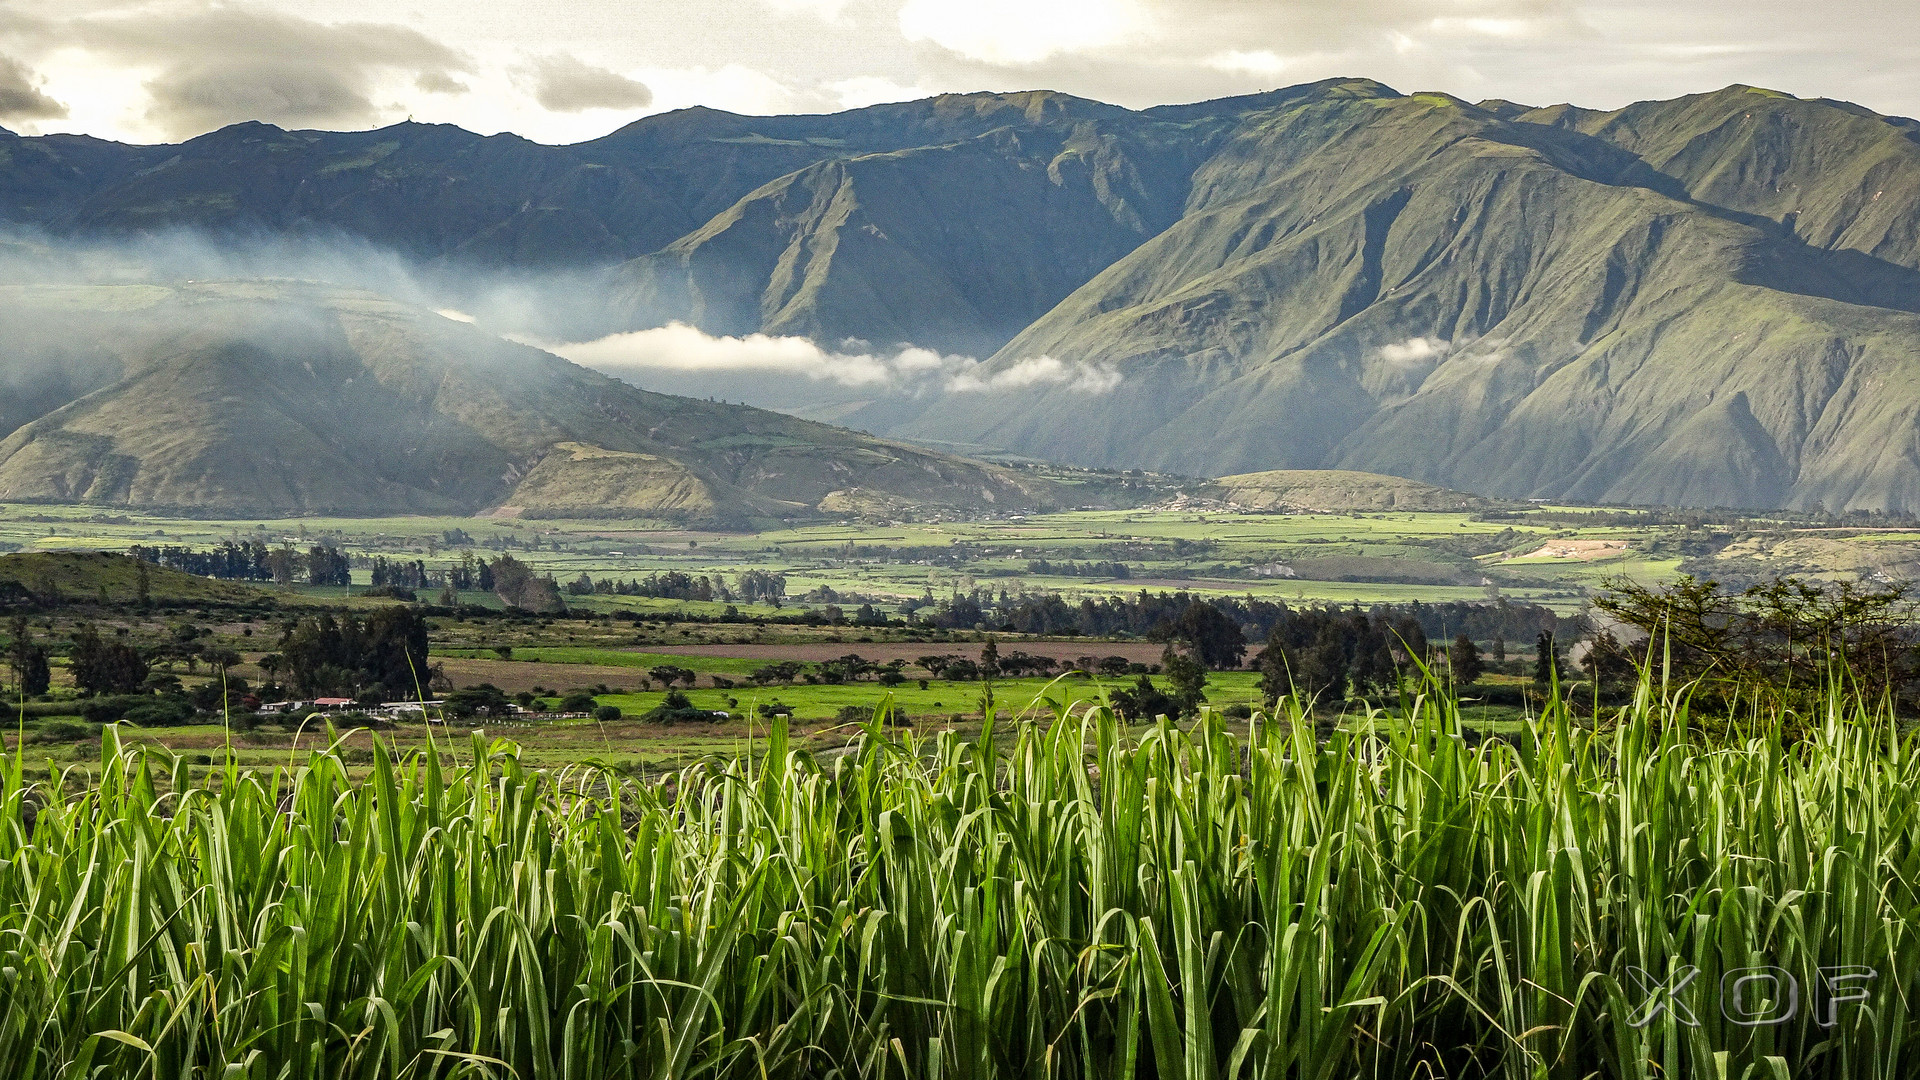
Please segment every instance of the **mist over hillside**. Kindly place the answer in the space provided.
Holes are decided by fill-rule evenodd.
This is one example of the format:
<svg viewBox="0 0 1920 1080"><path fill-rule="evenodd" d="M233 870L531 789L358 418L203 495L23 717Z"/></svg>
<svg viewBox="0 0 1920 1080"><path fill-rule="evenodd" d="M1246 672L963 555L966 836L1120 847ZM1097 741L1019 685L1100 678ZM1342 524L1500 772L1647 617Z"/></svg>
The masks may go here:
<svg viewBox="0 0 1920 1080"><path fill-rule="evenodd" d="M650 393L452 318L360 289L286 278L211 281L0 285L0 328L14 332L0 379L12 391L0 431L0 501L91 503L187 513L288 514L472 513L495 507L513 513L648 517L723 526L848 512L910 514L1049 506L1056 497L1050 485L1001 469L745 406Z"/></svg>
<svg viewBox="0 0 1920 1080"><path fill-rule="evenodd" d="M293 278L341 285L543 349L654 390L769 407L885 435L1097 465L1214 474L1343 467L1403 476L1483 495L1659 504L1920 511L1920 124L1744 86L1608 112L1412 94L1353 78L1210 102L1135 111L1049 92L954 95L820 116L744 117L700 108L646 118L602 139L561 148L425 124L339 134L240 124L176 146L132 147L72 136L0 137L0 204L15 230L0 281L178 288L188 281ZM1 316L14 344L0 361L0 433L18 430L124 379L125 353L14 292ZM15 485L44 464L0 463Z"/></svg>

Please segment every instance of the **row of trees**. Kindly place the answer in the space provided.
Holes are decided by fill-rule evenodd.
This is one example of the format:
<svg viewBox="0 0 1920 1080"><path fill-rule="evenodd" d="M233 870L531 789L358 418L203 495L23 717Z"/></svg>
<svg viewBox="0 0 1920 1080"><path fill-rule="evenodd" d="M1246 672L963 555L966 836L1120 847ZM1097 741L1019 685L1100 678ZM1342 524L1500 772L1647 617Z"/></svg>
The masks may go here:
<svg viewBox="0 0 1920 1080"><path fill-rule="evenodd" d="M1127 563L1116 561L1094 561L1078 563L1070 560L1055 562L1044 559L1028 560L1027 572L1038 575L1117 579L1129 579L1133 575Z"/></svg>
<svg viewBox="0 0 1920 1080"><path fill-rule="evenodd" d="M373 587L387 586L410 589L426 589L436 584L424 561L389 560L383 557L375 557L372 561L370 582Z"/></svg>
<svg viewBox="0 0 1920 1080"><path fill-rule="evenodd" d="M1198 603L1210 607L1241 628L1246 639L1263 640L1301 610L1283 602L1241 597L1204 597L1182 591L1153 593L1142 590L1130 596L1090 597L1072 605L1055 593L1011 594L978 589L936 602L923 601L915 606L916 619L935 627L953 629L989 626L1026 634L1068 634L1099 637L1130 636L1164 641L1174 638L1173 625ZM1375 605L1365 611L1370 619L1395 624L1409 619L1429 637L1448 637L1461 632L1476 640L1533 641L1541 631L1563 636L1570 629L1556 613L1544 606L1503 601L1488 604L1459 601L1436 604Z"/></svg>
<svg viewBox="0 0 1920 1080"><path fill-rule="evenodd" d="M302 553L287 543L275 548L262 541L225 541L208 551L196 551L186 546L158 546L136 545L129 549L129 556L139 561L200 576L228 580L271 581L288 586L300 580L315 585L347 585L350 581L350 558L331 545L317 544Z"/></svg>
<svg viewBox="0 0 1920 1080"><path fill-rule="evenodd" d="M731 587L722 575L695 575L680 571L655 572L646 577L622 580L609 578L596 579L584 572L566 586L566 591L573 595L618 595L690 601L764 603L780 606L786 594L786 577L782 574L753 570L737 575Z"/></svg>
<svg viewBox="0 0 1920 1080"><path fill-rule="evenodd" d="M196 576L233 580L272 581L283 572L289 575L298 556L291 547L274 548L264 542L248 541L225 541L208 551L200 552L184 546L153 546L135 545L128 551L131 557L156 565L182 571Z"/></svg>

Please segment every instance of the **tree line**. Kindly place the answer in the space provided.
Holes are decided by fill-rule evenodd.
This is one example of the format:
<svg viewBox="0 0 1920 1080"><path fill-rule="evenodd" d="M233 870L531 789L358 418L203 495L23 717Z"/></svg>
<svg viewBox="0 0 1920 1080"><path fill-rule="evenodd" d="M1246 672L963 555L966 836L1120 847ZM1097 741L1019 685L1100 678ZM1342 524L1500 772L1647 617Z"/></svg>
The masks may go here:
<svg viewBox="0 0 1920 1080"><path fill-rule="evenodd" d="M208 551L197 551L185 546L133 545L128 552L129 556L139 561L199 576L227 580L274 582L280 585L290 585L300 581L313 585L346 585L350 583L351 560L331 544L315 544L303 553L287 543L276 547L257 541L225 541Z"/></svg>
<svg viewBox="0 0 1920 1080"><path fill-rule="evenodd" d="M1027 572L1038 575L1114 579L1130 579L1133 573L1126 563L1117 561L1101 561L1078 562L1067 560L1056 562L1044 559L1036 559L1027 561Z"/></svg>
<svg viewBox="0 0 1920 1080"><path fill-rule="evenodd" d="M768 603L778 607L785 597L786 579L783 574L752 570L737 575L731 588L722 575L695 575L680 571L655 572L646 577L623 580L606 578L596 580L584 572L567 585L567 592L573 595L619 595L688 601Z"/></svg>
<svg viewBox="0 0 1920 1080"><path fill-rule="evenodd" d="M1353 613L1359 608L1295 607L1284 602L1242 597L1203 596L1182 591L1085 598L1073 605L1055 593L994 594L988 589L975 589L929 605L917 605L916 618L927 625L948 629L990 628L1026 634L1060 634L1099 637L1125 636L1165 640L1175 623L1196 603L1210 607L1242 628L1248 639L1261 640L1306 612L1338 610ZM1494 603L1455 601L1441 603L1377 604L1364 610L1369 620L1394 624L1410 619L1426 636L1444 639L1463 632L1475 640L1532 641L1542 632L1565 636L1577 629L1545 606L1500 600Z"/></svg>

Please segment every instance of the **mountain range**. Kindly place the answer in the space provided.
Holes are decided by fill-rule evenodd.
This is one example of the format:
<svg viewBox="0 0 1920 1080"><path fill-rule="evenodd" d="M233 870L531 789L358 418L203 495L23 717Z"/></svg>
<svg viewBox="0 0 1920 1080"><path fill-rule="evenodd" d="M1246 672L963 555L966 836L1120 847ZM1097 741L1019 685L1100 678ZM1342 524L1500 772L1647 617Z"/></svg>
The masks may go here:
<svg viewBox="0 0 1920 1080"><path fill-rule="evenodd" d="M1391 474L1487 496L1642 504L1920 511L1920 123L1746 86L1608 111L1402 93L1367 79L1341 79L1216 101L1135 111L1053 93L952 95L821 116L745 117L700 108L645 118L599 140L560 148L426 124L338 134L240 124L176 146L132 147L74 136L0 137L0 211L49 237L123 237L181 228L216 237L350 236L450 271L587 274L601 333L683 321L714 335L772 334L881 351L905 344L982 358L980 392L892 396L851 389L830 411L839 423L931 446L989 448L1083 464L1211 475L1328 467ZM15 444L113 364L73 348L71 371L1 412L0 483L6 491L85 493ZM405 480L385 505L518 499L543 490L525 480ZM538 446L544 463L566 442L570 475L594 472L597 452L654 453L642 443L568 436ZM1043 357L1115 374L1095 385L991 379ZM757 489L705 460L674 459L743 495L719 499L747 509ZM1018 474L929 455L966 475L1045 495ZM783 506L806 506L863 483L765 492ZM794 438L865 447L864 437L813 424ZM535 441L520 440L487 467L530 462ZM351 323L376 297L320 304ZM272 506L322 497L303 490L263 497ZM709 393L729 398L730 375L713 373ZM216 498L189 483L167 498ZM589 497L591 485L568 480L566 499Z"/></svg>
<svg viewBox="0 0 1920 1080"><path fill-rule="evenodd" d="M1054 485L1011 471L746 406L655 394L449 318L364 292L310 282L244 281L171 284L0 287L0 324L16 360L6 398L16 413L0 430L0 501L100 503L178 512L243 515L507 512L540 515L650 517L735 527L760 520L855 514L885 516L1053 505Z"/></svg>

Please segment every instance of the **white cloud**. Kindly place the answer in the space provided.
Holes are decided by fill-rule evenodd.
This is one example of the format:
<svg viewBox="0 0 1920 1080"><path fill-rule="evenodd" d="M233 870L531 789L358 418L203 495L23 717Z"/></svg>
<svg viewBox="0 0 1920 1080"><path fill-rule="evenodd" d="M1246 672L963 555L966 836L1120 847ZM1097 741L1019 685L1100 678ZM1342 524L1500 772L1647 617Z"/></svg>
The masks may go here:
<svg viewBox="0 0 1920 1080"><path fill-rule="evenodd" d="M906 346L890 354L828 350L806 338L752 334L740 337L711 335L677 321L661 328L615 334L592 341L557 345L529 342L579 364L623 379L643 380L647 372L783 375L866 390L908 395L1000 391L1055 386L1082 393L1106 393L1118 386L1123 377L1111 367L1038 356L989 372L979 360ZM457 311L440 314L458 318Z"/></svg>
<svg viewBox="0 0 1920 1080"><path fill-rule="evenodd" d="M841 109L857 109L879 104L907 101L929 96L927 92L919 87L902 85L888 78L873 76L860 76L829 83L825 88Z"/></svg>
<svg viewBox="0 0 1920 1080"><path fill-rule="evenodd" d="M666 67L644 68L636 73L653 91L652 113L701 106L752 115L768 115L794 111L796 96L791 88L764 72L735 64L728 64L718 67Z"/></svg>
<svg viewBox="0 0 1920 1080"><path fill-rule="evenodd" d="M744 337L710 336L691 326L676 322L660 328L616 334L589 342L547 346L548 350L582 365L611 374L628 374L641 370L780 373L853 387L883 385L893 382L896 370L880 357L865 354L851 355L827 351L806 338L752 334Z"/></svg>
<svg viewBox="0 0 1920 1080"><path fill-rule="evenodd" d="M1439 362L1445 359L1452 349L1452 344L1444 339L1421 337L1415 337L1402 342L1389 344L1376 349L1373 356L1393 366L1408 367Z"/></svg>
<svg viewBox="0 0 1920 1080"><path fill-rule="evenodd" d="M1087 52L1122 44L1143 36L1152 26L1146 6L1138 0L973 0L961 4L948 0L908 0L899 11L899 28L908 41L928 41L968 58L994 64L1033 64L1057 55Z"/></svg>
<svg viewBox="0 0 1920 1080"><path fill-rule="evenodd" d="M1523 18L1450 17L1436 17L1429 23L1434 31L1444 34L1468 34L1499 38L1517 38L1525 36L1535 28L1534 21Z"/></svg>
<svg viewBox="0 0 1920 1080"><path fill-rule="evenodd" d="M1081 361L1065 362L1049 356L1019 360L1008 367L984 374L971 370L953 376L947 382L946 389L950 392L979 392L1023 389L1040 386L1061 386L1069 390L1094 394L1108 393L1122 382L1121 374L1110 366L1089 364Z"/></svg>
<svg viewBox="0 0 1920 1080"><path fill-rule="evenodd" d="M1261 76L1277 76L1287 69L1287 62L1270 49L1248 51L1234 50L1216 54L1205 61L1206 66L1225 73Z"/></svg>
<svg viewBox="0 0 1920 1080"><path fill-rule="evenodd" d="M72 19L56 32L37 24L33 34L54 33L59 43L141 73L145 124L169 137L183 138L238 121L261 120L290 127L366 127L381 117L373 96L381 83L398 75L408 82L427 77L450 81L453 74L470 70L470 60L457 51L405 25L370 22L321 23L300 14L278 12L250 5L134 3ZM51 72L48 83L60 82Z"/></svg>
<svg viewBox="0 0 1920 1080"><path fill-rule="evenodd" d="M808 15L826 22L836 21L847 6L848 0L764 0L767 6L777 13L784 15Z"/></svg>

